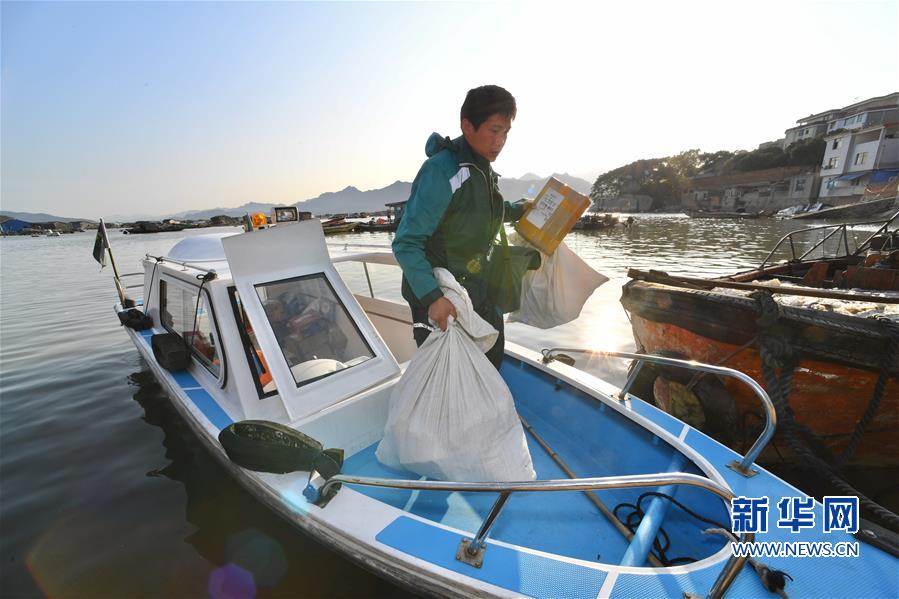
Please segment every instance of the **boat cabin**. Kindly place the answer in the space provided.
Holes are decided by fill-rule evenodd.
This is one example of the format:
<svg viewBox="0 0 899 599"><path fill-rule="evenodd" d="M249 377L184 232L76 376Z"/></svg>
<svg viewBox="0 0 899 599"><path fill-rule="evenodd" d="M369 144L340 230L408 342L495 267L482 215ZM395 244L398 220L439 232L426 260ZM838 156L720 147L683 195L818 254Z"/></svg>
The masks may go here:
<svg viewBox="0 0 899 599"><path fill-rule="evenodd" d="M189 237L177 243L165 257L146 257L144 289L150 292L145 299L149 314L167 331L180 334L190 346L194 365L189 371L199 385L215 395L214 401L226 411L229 420L264 419L298 426L346 400L372 394L388 396L380 391L401 373L394 355L332 264L318 221L304 221L236 235L218 234ZM398 344L401 353L408 353L408 342ZM347 439L327 439L337 444ZM388 317L402 316L391 312Z"/></svg>

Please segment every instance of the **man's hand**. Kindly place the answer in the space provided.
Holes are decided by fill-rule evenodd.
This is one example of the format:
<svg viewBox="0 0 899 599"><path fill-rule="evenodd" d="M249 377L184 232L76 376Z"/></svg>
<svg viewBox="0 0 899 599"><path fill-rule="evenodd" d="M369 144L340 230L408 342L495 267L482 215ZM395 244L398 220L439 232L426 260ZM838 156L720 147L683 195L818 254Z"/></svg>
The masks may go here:
<svg viewBox="0 0 899 599"><path fill-rule="evenodd" d="M428 315L431 320L437 323L442 331L446 331L447 327L447 321L449 316L457 317L453 303L445 297L441 297L430 304L428 311Z"/></svg>

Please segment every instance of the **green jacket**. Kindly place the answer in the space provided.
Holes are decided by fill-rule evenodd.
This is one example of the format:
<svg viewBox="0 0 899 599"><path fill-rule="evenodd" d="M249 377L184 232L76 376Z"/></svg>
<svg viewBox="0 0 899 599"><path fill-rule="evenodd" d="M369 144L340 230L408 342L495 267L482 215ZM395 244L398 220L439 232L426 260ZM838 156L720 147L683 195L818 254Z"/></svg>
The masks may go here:
<svg viewBox="0 0 899 599"><path fill-rule="evenodd" d="M427 159L418 172L392 245L393 252L403 271L402 294L411 306L426 308L443 294L431 272L434 267L445 267L468 289L476 308L488 301L485 286L480 278L488 251L503 221L517 221L524 209L520 206L504 201L497 187L497 176L487 160L473 152L463 137L452 140L433 133L426 142Z"/></svg>

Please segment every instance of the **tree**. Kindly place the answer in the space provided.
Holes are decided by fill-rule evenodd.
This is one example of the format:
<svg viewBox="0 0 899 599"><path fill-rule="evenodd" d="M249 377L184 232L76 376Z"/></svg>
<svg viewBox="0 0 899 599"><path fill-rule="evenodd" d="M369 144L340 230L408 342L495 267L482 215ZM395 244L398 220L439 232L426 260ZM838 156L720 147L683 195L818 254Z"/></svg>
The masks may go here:
<svg viewBox="0 0 899 599"><path fill-rule="evenodd" d="M788 165L789 157L783 149L779 146L769 146L769 147L753 150L737 156L733 159L732 166L734 171L741 172L753 171L786 166Z"/></svg>
<svg viewBox="0 0 899 599"><path fill-rule="evenodd" d="M789 164L795 166L816 166L821 164L826 150L826 143L823 136L805 139L792 143L786 150L789 158Z"/></svg>
<svg viewBox="0 0 899 599"><path fill-rule="evenodd" d="M603 174L598 177L591 190L591 198L595 201L604 197L613 197L625 193L648 195L660 206L677 205L683 192L689 186L689 179L707 168L732 156L730 152L701 153L700 149L690 149L673 156L661 158L639 160Z"/></svg>

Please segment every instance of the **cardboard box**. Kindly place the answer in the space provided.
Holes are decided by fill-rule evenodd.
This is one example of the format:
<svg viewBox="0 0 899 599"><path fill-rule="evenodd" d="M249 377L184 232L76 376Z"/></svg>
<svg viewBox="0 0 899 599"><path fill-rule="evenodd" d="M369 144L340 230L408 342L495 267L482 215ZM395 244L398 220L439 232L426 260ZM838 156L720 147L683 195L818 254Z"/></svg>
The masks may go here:
<svg viewBox="0 0 899 599"><path fill-rule="evenodd" d="M516 231L530 243L545 254L552 255L559 244L590 205L590 199L574 190L557 179L551 177L538 195L532 208L524 214L515 226Z"/></svg>

